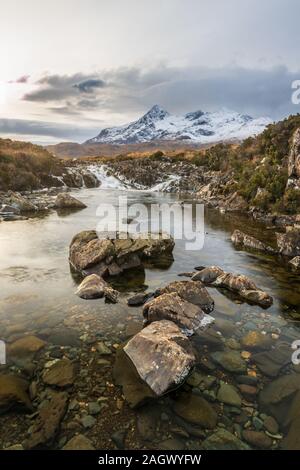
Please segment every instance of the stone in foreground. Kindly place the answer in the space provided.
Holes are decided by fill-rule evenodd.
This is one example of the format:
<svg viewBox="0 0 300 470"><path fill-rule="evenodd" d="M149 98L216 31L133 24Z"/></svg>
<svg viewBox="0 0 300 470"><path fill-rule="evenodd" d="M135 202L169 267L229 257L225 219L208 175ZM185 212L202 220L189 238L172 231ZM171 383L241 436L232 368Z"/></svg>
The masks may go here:
<svg viewBox="0 0 300 470"><path fill-rule="evenodd" d="M91 274L85 278L78 287L76 291L76 295L85 300L101 298L104 296L113 303L117 302L118 296L118 292L109 286L109 284L101 277L95 274Z"/></svg>
<svg viewBox="0 0 300 470"><path fill-rule="evenodd" d="M94 446L93 445L89 439L85 436L81 434L80 434L76 436L75 436L66 443L62 450L76 450L74 451L83 450L95 450Z"/></svg>
<svg viewBox="0 0 300 470"><path fill-rule="evenodd" d="M169 320L177 324L181 328L182 328L189 334L193 334L198 328L204 328L208 325L213 322L213 317L206 315L200 307L182 299L177 293L173 292L174 293L165 293L146 303L143 309L143 314L148 322L153 322L161 320Z"/></svg>
<svg viewBox="0 0 300 470"><path fill-rule="evenodd" d="M131 339L123 349L134 365L140 377L150 388L154 392L156 396L160 396L177 387L186 379L195 362L195 357L190 343L187 337L183 334L175 323L165 320L154 322L145 328Z"/></svg>

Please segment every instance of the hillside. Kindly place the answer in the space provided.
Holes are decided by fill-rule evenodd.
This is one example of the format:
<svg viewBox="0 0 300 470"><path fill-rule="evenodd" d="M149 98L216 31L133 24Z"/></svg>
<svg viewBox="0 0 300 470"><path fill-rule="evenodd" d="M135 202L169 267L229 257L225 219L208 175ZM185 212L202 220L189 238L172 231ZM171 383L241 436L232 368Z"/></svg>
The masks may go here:
<svg viewBox="0 0 300 470"><path fill-rule="evenodd" d="M29 143L17 141L13 141L9 139L0 139L0 191L5 191L12 189L19 191L38 189L42 187L61 185L60 181L54 177L62 175L63 167L61 161L52 156L47 150L40 146Z"/></svg>

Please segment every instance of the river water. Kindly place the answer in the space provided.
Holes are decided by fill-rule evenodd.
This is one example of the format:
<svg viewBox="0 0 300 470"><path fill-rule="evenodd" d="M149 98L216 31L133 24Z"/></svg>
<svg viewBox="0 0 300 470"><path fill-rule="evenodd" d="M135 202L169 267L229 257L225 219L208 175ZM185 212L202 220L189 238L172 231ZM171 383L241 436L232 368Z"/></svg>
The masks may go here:
<svg viewBox="0 0 300 470"><path fill-rule="evenodd" d="M73 195L88 205L83 211L59 214L53 211L46 215L22 221L0 223L0 277L1 281L0 302L1 339L10 342L24 335L33 334L50 342L56 336L53 344L65 347L57 341L57 333L61 332L68 337L68 329L77 332L83 343L87 336L95 335L111 347L111 365L105 373L106 381L114 387L111 369L114 363L114 351L130 334L130 328L139 330L142 325L141 308L129 308L126 301L134 292L151 291L171 281L185 279L177 276L180 272L193 271L196 265L206 266L217 265L229 272L247 274L260 288L273 295L274 303L268 310L246 304L215 289L209 289L215 301L215 311L211 314L220 322L212 328L227 350L229 338L237 341L237 350L244 351L239 341L248 331L259 330L273 336L273 343L270 349L280 343L290 347L293 340L300 338L300 288L299 277L287 268L286 264L273 256L236 250L229 239L233 229L239 228L273 245L275 239L274 230L245 217L223 214L213 210L205 210L205 241L203 249L195 251L186 251L184 242L177 239L173 254L174 260L168 263L159 263L144 270L133 271L112 280L112 284L121 291L120 302L115 305L105 303L103 299L87 301L80 299L74 294L77 280L71 274L68 259L68 247L73 236L79 231L96 228L97 222L96 210L99 203L117 204L119 195L126 195L129 203L170 203L182 200L182 196L167 193L98 188L73 191ZM89 429L85 432L98 448L115 447L110 435L113 430L118 431L124 426L127 431L125 447L197 448L206 435L201 438L189 435L188 431L178 431L178 421L174 425L172 406L165 402L151 405L157 412L153 433L147 437L137 426L141 411L133 411L125 404L121 388L116 387L109 395L103 388L102 393L119 404L117 408L109 403L97 421L104 434ZM231 431L240 435L246 420L236 421L229 408L222 408L212 397L212 404L220 415L220 427L232 427ZM262 372L251 358L257 351L251 350L246 358L249 374L257 377L257 390L276 378ZM261 422L260 412L259 402L256 396L250 403L243 404L248 414L252 430L254 416ZM206 345L196 343L200 353L210 358L210 353L218 348L218 342L208 341ZM213 373L218 380L227 380L237 386L234 374L220 372L219 366ZM77 392L82 400L91 401L88 391L83 388L80 393L80 383ZM278 440L274 439L275 447L280 444L280 435L285 436L287 429L280 426ZM15 431L16 441L22 439L24 430L20 424L20 429ZM289 364L277 374L288 373L293 366ZM67 437L55 441L53 448L61 446ZM71 421L79 420L80 410L75 417L71 415ZM10 431L10 443L14 441L14 431ZM70 432L63 429L62 434L70 438ZM4 437L2 445L7 444Z"/></svg>

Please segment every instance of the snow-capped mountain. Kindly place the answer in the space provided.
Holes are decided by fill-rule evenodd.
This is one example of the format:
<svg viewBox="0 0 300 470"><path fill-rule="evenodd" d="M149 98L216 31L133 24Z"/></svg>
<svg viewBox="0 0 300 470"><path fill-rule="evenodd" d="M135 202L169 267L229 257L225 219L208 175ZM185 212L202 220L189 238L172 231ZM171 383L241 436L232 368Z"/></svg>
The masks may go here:
<svg viewBox="0 0 300 470"><path fill-rule="evenodd" d="M218 112L204 112L200 111L190 112L182 116L178 115L172 115L168 112L156 104L147 113L137 120L126 125L102 129L100 133L95 137L85 143L129 144L146 142L160 140L172 140L192 142L206 143L232 139L243 139L249 136L257 134L263 131L266 126L272 122L267 118L252 118L251 116L240 114L234 111L222 110Z"/></svg>

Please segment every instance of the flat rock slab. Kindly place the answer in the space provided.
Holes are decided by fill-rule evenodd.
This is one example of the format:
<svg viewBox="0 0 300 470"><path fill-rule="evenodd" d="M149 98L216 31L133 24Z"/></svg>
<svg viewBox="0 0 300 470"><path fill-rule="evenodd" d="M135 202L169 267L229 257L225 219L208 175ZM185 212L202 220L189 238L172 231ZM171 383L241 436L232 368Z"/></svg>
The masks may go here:
<svg viewBox="0 0 300 470"><path fill-rule="evenodd" d="M8 346L8 356L12 356L17 357L27 355L33 355L36 353L46 345L46 342L37 337L32 335L28 335L15 341Z"/></svg>
<svg viewBox="0 0 300 470"><path fill-rule="evenodd" d="M52 397L48 405L42 408L32 427L30 436L25 443L25 449L32 449L44 446L52 443L59 429L62 420L66 412L68 397L66 392L59 392Z"/></svg>
<svg viewBox="0 0 300 470"><path fill-rule="evenodd" d="M62 359L56 361L50 368L45 370L43 374L43 380L46 384L55 386L64 388L73 384L75 379L75 371L73 363L68 359Z"/></svg>
<svg viewBox="0 0 300 470"><path fill-rule="evenodd" d="M54 207L58 209L82 209L87 207L85 204L80 201L69 194L67 193L59 193L56 198L55 202Z"/></svg>
<svg viewBox="0 0 300 470"><path fill-rule="evenodd" d="M211 357L215 363L219 364L222 367L227 371L233 373L242 374L247 370L246 363L241 357L240 353L236 351L217 351L213 353L212 352Z"/></svg>
<svg viewBox="0 0 300 470"><path fill-rule="evenodd" d="M154 322L145 328L131 339L124 348L124 352L130 359L134 365L140 378L144 381L157 396L161 396L182 383L188 375L195 362L195 357L192 348L188 339L174 322L163 320L158 322Z"/></svg>
<svg viewBox="0 0 300 470"><path fill-rule="evenodd" d="M182 299L200 307L207 314L212 312L214 308L214 301L201 281L174 281L167 286L155 292L159 295L167 293L177 293Z"/></svg>
<svg viewBox="0 0 300 470"><path fill-rule="evenodd" d="M169 320L175 323L186 331L187 334L192 334L201 327L203 329L214 321L213 317L206 315L200 307L189 302L181 298L176 292L173 293L165 293L146 303L143 309L143 314L147 321L150 322L162 320Z"/></svg>

